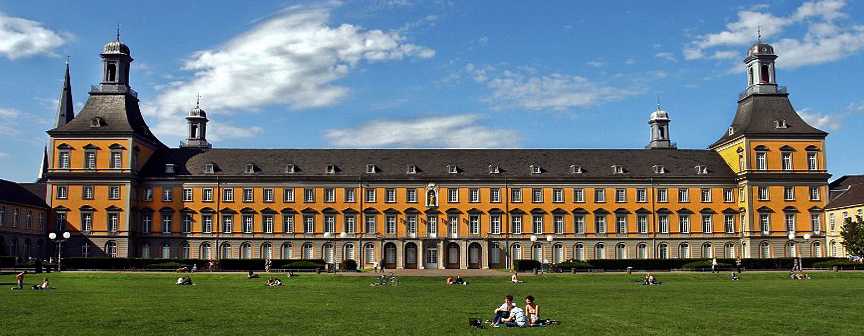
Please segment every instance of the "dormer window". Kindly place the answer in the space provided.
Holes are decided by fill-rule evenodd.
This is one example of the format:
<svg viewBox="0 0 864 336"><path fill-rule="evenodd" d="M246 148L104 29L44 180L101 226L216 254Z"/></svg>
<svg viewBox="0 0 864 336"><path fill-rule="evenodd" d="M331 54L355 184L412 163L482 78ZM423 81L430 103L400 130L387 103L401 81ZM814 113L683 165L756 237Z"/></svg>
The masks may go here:
<svg viewBox="0 0 864 336"><path fill-rule="evenodd" d="M367 164L366 167L366 173L371 173L369 174L375 173L377 172L377 168L376 165L372 164Z"/></svg>
<svg viewBox="0 0 864 336"><path fill-rule="evenodd" d="M500 173L500 169L499 166L495 165L489 165L489 173L492 174L498 174Z"/></svg>
<svg viewBox="0 0 864 336"><path fill-rule="evenodd" d="M295 165L293 164L287 164L285 173L295 173L296 171L297 170Z"/></svg>
<svg viewBox="0 0 864 336"><path fill-rule="evenodd" d="M91 120L90 127L97 128L102 126L105 124L104 119L103 119L100 117L93 117L95 118L91 118Z"/></svg>
<svg viewBox="0 0 864 336"><path fill-rule="evenodd" d="M448 170L448 173L453 174L459 173L458 172L458 166L456 165L449 165L447 166Z"/></svg>
<svg viewBox="0 0 864 336"><path fill-rule="evenodd" d="M530 166L531 170L531 173L534 174L540 174L542 171L541 167L538 165L532 165Z"/></svg>
<svg viewBox="0 0 864 336"><path fill-rule="evenodd" d="M624 170L623 165L614 165L612 166L613 172L613 174L624 174Z"/></svg>
<svg viewBox="0 0 864 336"><path fill-rule="evenodd" d="M783 129L788 128L788 126L785 119L781 119L779 120L775 120L775 128L779 129Z"/></svg>
<svg viewBox="0 0 864 336"><path fill-rule="evenodd" d="M407 173L410 174L415 174L417 173L417 169L416 165L411 164L413 165L407 165Z"/></svg>
<svg viewBox="0 0 864 336"><path fill-rule="evenodd" d="M655 165L653 166L655 174L665 174L666 172L665 166L661 165Z"/></svg>
<svg viewBox="0 0 864 336"><path fill-rule="evenodd" d="M571 170L571 173L577 174L581 174L583 172L582 169L581 165L572 165L570 166Z"/></svg>
<svg viewBox="0 0 864 336"><path fill-rule="evenodd" d="M206 165L205 163L205 173L206 173L210 174L215 173L215 164L211 163L207 163Z"/></svg>
<svg viewBox="0 0 864 336"><path fill-rule="evenodd" d="M170 163L165 165L165 173L171 174L175 173L175 165Z"/></svg>
<svg viewBox="0 0 864 336"><path fill-rule="evenodd" d="M249 163L248 162L245 166L245 168L244 172L248 174L254 173L256 171L256 167L255 164Z"/></svg>
<svg viewBox="0 0 864 336"><path fill-rule="evenodd" d="M709 172L708 167L705 165L698 165L694 167L698 175L708 174Z"/></svg>
<svg viewBox="0 0 864 336"><path fill-rule="evenodd" d="M326 167L326 173L331 174L335 173L336 171L336 166L332 164L328 164Z"/></svg>
<svg viewBox="0 0 864 336"><path fill-rule="evenodd" d="M730 126L728 129L728 135L733 135L734 133L734 128Z"/></svg>

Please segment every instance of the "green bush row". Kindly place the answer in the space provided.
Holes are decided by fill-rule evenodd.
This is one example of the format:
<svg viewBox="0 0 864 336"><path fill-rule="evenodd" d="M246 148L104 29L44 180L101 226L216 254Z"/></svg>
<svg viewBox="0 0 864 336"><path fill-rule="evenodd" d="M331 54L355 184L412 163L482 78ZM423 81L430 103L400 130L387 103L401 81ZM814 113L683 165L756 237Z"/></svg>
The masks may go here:
<svg viewBox="0 0 864 336"><path fill-rule="evenodd" d="M571 260L557 265L561 270L568 271L573 268L582 269L625 270L630 267L636 270L659 270L711 268L712 260L701 258L690 258L686 259L594 259L586 261ZM742 259L742 268L751 269L791 269L795 263L794 258L751 259ZM800 258L802 267L830 267L834 265L820 266L820 263L835 261L847 261L846 259L828 258ZM534 260L514 260L513 268L520 271L529 271L541 267L541 262ZM735 259L718 258L718 267L722 269L730 269L735 267ZM864 267L864 265L858 263L859 266Z"/></svg>
<svg viewBox="0 0 864 336"><path fill-rule="evenodd" d="M813 263L813 267L824 268L830 268L836 266L840 268L853 268L855 267L860 268L864 268L864 264L847 259L835 259L837 260L832 260Z"/></svg>
<svg viewBox="0 0 864 336"><path fill-rule="evenodd" d="M106 270L129 269L174 269L182 267L191 267L196 264L199 270L203 270L208 264L208 260L198 259L161 259L139 258L96 258L68 257L62 259L63 269L97 269ZM217 261L217 268L221 270L263 270L265 265L265 259L222 259ZM273 260L271 264L272 268L293 268L297 269L309 267L305 269L325 268L323 259L297 259L295 260ZM317 267L306 266L300 267L284 267L299 262L307 262L317 265Z"/></svg>
<svg viewBox="0 0 864 336"><path fill-rule="evenodd" d="M16 257L12 256L0 256L0 267L14 267L14 266L16 262Z"/></svg>

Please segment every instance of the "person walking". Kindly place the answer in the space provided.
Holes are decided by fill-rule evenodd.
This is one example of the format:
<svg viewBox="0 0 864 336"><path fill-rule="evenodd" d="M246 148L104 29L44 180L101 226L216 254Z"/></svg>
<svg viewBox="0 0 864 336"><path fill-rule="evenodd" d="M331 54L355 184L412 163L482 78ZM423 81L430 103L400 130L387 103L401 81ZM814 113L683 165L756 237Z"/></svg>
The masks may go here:
<svg viewBox="0 0 864 336"><path fill-rule="evenodd" d="M719 273L719 271L717 269L718 264L717 259L715 256L712 260L712 274L715 273Z"/></svg>
<svg viewBox="0 0 864 336"><path fill-rule="evenodd" d="M736 268L736 273L741 273L742 263L741 259L739 258L737 258L735 262Z"/></svg>

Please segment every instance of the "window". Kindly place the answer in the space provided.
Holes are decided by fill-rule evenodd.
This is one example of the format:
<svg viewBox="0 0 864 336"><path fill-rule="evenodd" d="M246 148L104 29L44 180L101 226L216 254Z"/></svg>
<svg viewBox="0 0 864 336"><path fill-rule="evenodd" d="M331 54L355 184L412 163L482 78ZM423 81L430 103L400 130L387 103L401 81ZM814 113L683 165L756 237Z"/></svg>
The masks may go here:
<svg viewBox="0 0 864 336"><path fill-rule="evenodd" d="M93 214L89 212L85 212L83 213L82 214L82 223L84 231L88 232L93 230L93 225L92 227L93 222Z"/></svg>
<svg viewBox="0 0 864 336"><path fill-rule="evenodd" d="M397 217L394 215L388 215L386 216L385 217L385 234L396 234L397 228Z"/></svg>
<svg viewBox="0 0 864 336"><path fill-rule="evenodd" d="M585 216L580 214L576 214L578 215L574 215L574 229L576 234L584 234L585 232Z"/></svg>
<svg viewBox="0 0 864 336"><path fill-rule="evenodd" d="M624 169L623 166L619 165L614 165L612 166L613 170L613 174L622 174L624 173Z"/></svg>
<svg viewBox="0 0 864 336"><path fill-rule="evenodd" d="M142 214L141 217L142 222L141 229L142 233L150 233L152 230L152 216L149 214Z"/></svg>
<svg viewBox="0 0 864 336"><path fill-rule="evenodd" d="M448 203L458 203L459 199L458 188L448 188Z"/></svg>
<svg viewBox="0 0 864 336"><path fill-rule="evenodd" d="M642 188L638 188L637 190L636 188L636 202L643 203L647 202L647 189Z"/></svg>
<svg viewBox="0 0 864 336"><path fill-rule="evenodd" d="M182 232L185 233L190 233L192 232L193 220L192 215L185 212L182 216Z"/></svg>
<svg viewBox="0 0 864 336"><path fill-rule="evenodd" d="M770 258L770 244L767 242L761 242L759 250L760 258Z"/></svg>
<svg viewBox="0 0 864 336"><path fill-rule="evenodd" d="M221 199L225 202L233 202L233 191L235 191L231 188L225 188L227 189L223 189L223 199Z"/></svg>
<svg viewBox="0 0 864 336"><path fill-rule="evenodd" d="M687 214L679 214L679 232L682 233L690 233L690 216Z"/></svg>
<svg viewBox="0 0 864 336"><path fill-rule="evenodd" d="M790 152L784 152L781 154L782 160L782 169L785 170L792 170L792 153Z"/></svg>
<svg viewBox="0 0 864 336"><path fill-rule="evenodd" d="M108 215L108 224L107 222L108 231L114 233L118 232L119 228L119 213L113 212L109 212Z"/></svg>
<svg viewBox="0 0 864 336"><path fill-rule="evenodd" d="M109 241L106 245L106 252L109 258L116 258L117 256L117 247L116 242L112 241Z"/></svg>
<svg viewBox="0 0 864 336"><path fill-rule="evenodd" d="M395 203L396 201L396 190L392 188L389 188L385 189L385 202L390 203Z"/></svg>
<svg viewBox="0 0 864 336"><path fill-rule="evenodd" d="M292 164L287 164L286 167L286 173L294 173L298 170L297 169L296 165Z"/></svg>
<svg viewBox="0 0 864 336"><path fill-rule="evenodd" d="M294 188L283 188L283 202L294 202L295 197L294 196Z"/></svg>
<svg viewBox="0 0 864 336"><path fill-rule="evenodd" d="M726 214L728 215L724 215L724 228L726 233L735 233L734 226L734 215L732 215Z"/></svg>
<svg viewBox="0 0 864 336"><path fill-rule="evenodd" d="M89 252L89 243L85 242L81 244L81 256L86 258L89 257L90 253Z"/></svg>
<svg viewBox="0 0 864 336"><path fill-rule="evenodd" d="M495 188L491 188L493 189L490 189L490 202L495 203L500 203L501 201L501 193L500 189Z"/></svg>
<svg viewBox="0 0 864 336"><path fill-rule="evenodd" d="M222 217L222 232L225 233L232 233L233 227L233 215L231 214L223 214Z"/></svg>
<svg viewBox="0 0 864 336"><path fill-rule="evenodd" d="M819 235L821 231L821 222L820 215L818 214L811 214L811 230L813 231L814 235Z"/></svg>
<svg viewBox="0 0 864 336"><path fill-rule="evenodd" d="M809 192L810 200L813 201L817 201L821 198L820 197L819 187L809 187Z"/></svg>
<svg viewBox="0 0 864 336"><path fill-rule="evenodd" d="M511 217L511 230L512 230L514 234L522 234L523 232L522 217L521 215L514 215L512 216Z"/></svg>
<svg viewBox="0 0 864 336"><path fill-rule="evenodd" d="M669 258L668 249L668 245L666 244L661 244L658 246L659 254L659 258L662 259L667 259Z"/></svg>
<svg viewBox="0 0 864 336"><path fill-rule="evenodd" d="M191 257L191 248L189 244L188 243L184 243L181 248L181 258L186 259L190 259Z"/></svg>
<svg viewBox="0 0 864 336"><path fill-rule="evenodd" d="M427 234L428 237L434 237L437 235L438 227L438 220L437 222L438 217L434 215L428 215L426 224Z"/></svg>
<svg viewBox="0 0 864 336"><path fill-rule="evenodd" d="M351 203L356 202L356 189L352 188L346 188L345 191L345 202L347 202Z"/></svg>
<svg viewBox="0 0 864 336"><path fill-rule="evenodd" d="M70 153L66 151L62 151L64 152L60 152L59 164L59 168L62 169L69 169L70 167Z"/></svg>
<svg viewBox="0 0 864 336"><path fill-rule="evenodd" d="M448 165L448 171L450 174L454 174L458 173L458 166L454 165Z"/></svg>
<svg viewBox="0 0 864 336"><path fill-rule="evenodd" d="M64 213L57 213L56 218L55 227L56 225L56 231L61 231L65 230L66 224L66 214Z"/></svg>
<svg viewBox="0 0 864 336"><path fill-rule="evenodd" d="M601 243L600 243L596 245L595 250L595 258L598 259L604 259L606 258L605 251L605 245Z"/></svg>
<svg viewBox="0 0 864 336"><path fill-rule="evenodd" d="M315 219L314 215L304 215L303 218L303 223L304 233L314 233L315 231Z"/></svg>
<svg viewBox="0 0 864 336"><path fill-rule="evenodd" d="M520 188L513 188L515 189L511 189L511 201L515 203L521 203L522 201L522 192Z"/></svg>
<svg viewBox="0 0 864 336"><path fill-rule="evenodd" d="M743 172L745 167L745 164L743 152L738 154L739 172Z"/></svg>
<svg viewBox="0 0 864 336"><path fill-rule="evenodd" d="M309 203L314 203L315 201L315 189L311 188L304 188L304 202Z"/></svg>
<svg viewBox="0 0 864 336"><path fill-rule="evenodd" d="M769 196L768 187L766 186L759 186L758 189L758 196L760 201L765 201L769 200Z"/></svg>
<svg viewBox="0 0 864 336"><path fill-rule="evenodd" d="M282 215L283 223L283 231L286 233L294 233L294 215L292 214L284 214Z"/></svg>
<svg viewBox="0 0 864 336"><path fill-rule="evenodd" d="M310 259L314 258L314 254L313 247L311 243L307 243L302 246L303 259Z"/></svg>
<svg viewBox="0 0 864 336"><path fill-rule="evenodd" d="M325 215L324 218L324 232L327 233L334 233L335 231L335 216L333 215ZM394 218L394 226L395 224L395 216Z"/></svg>
<svg viewBox="0 0 864 336"><path fill-rule="evenodd" d="M250 188L244 188L242 192L243 202L253 202L254 200L254 189Z"/></svg>
<svg viewBox="0 0 864 336"><path fill-rule="evenodd" d="M407 168L407 173L410 174L415 174L417 173L417 169L416 165L408 165Z"/></svg>
<svg viewBox="0 0 864 336"><path fill-rule="evenodd" d="M689 244L685 243L682 243L679 248L680 248L679 254L679 258L685 258L683 259L690 258L690 251Z"/></svg>
<svg viewBox="0 0 864 336"><path fill-rule="evenodd" d="M356 231L356 216L352 214L348 214L344 215L344 229L347 234L354 234Z"/></svg>
<svg viewBox="0 0 864 336"><path fill-rule="evenodd" d="M215 165L211 163L206 163L205 166L204 172L210 174L215 173Z"/></svg>
<svg viewBox="0 0 864 336"><path fill-rule="evenodd" d="M616 203L622 203L626 202L626 189L620 188L616 189L615 190L615 199Z"/></svg>
<svg viewBox="0 0 864 336"><path fill-rule="evenodd" d="M543 189L539 188L533 188L532 191L532 202L535 203L542 203L543 201Z"/></svg>
<svg viewBox="0 0 864 336"><path fill-rule="evenodd" d="M627 219L625 215L616 215L616 233L621 234L626 234L627 232Z"/></svg>
<svg viewBox="0 0 864 336"><path fill-rule="evenodd" d="M459 217L456 215L449 215L447 221L447 230L452 239L458 237L459 233Z"/></svg>
<svg viewBox="0 0 864 336"><path fill-rule="evenodd" d="M83 185L85 186L82 186L82 199L87 199L91 200L94 199L95 194L94 190L94 186L87 185Z"/></svg>
<svg viewBox="0 0 864 336"><path fill-rule="evenodd" d="M324 202L335 202L336 198L335 193L335 189L331 188L325 188L324 191Z"/></svg>
<svg viewBox="0 0 864 336"><path fill-rule="evenodd" d="M334 174L336 172L336 168L335 165L329 164L326 166L326 170L325 172L329 174Z"/></svg>
<svg viewBox="0 0 864 336"><path fill-rule="evenodd" d="M469 218L469 234L472 235L479 235L480 233L480 216L476 215L470 215Z"/></svg>
<svg viewBox="0 0 864 336"><path fill-rule="evenodd" d="M795 199L794 196L794 188L792 187L784 187L784 200L789 201L791 201Z"/></svg>
<svg viewBox="0 0 864 336"><path fill-rule="evenodd" d="M114 151L116 152L111 152L110 168L113 169L118 169L122 168L122 159L121 152L118 152Z"/></svg>
<svg viewBox="0 0 864 336"><path fill-rule="evenodd" d="M789 233L794 233L796 230L796 218L795 214L790 213L786 213L785 216L786 231Z"/></svg>
<svg viewBox="0 0 864 336"><path fill-rule="evenodd" d="M616 245L616 259L625 259L627 258L626 251L626 245L622 243L620 243Z"/></svg>
<svg viewBox="0 0 864 336"><path fill-rule="evenodd" d="M406 191L406 202L409 203L417 203L417 189L413 188L407 188ZM395 194L394 196L394 202L395 200Z"/></svg>
<svg viewBox="0 0 864 336"><path fill-rule="evenodd" d="M13 212L13 221L12 226L13 228L17 228L19 225L19 211L21 211L17 208L15 208ZM17 251L14 252L17 253Z"/></svg>
<svg viewBox="0 0 864 336"><path fill-rule="evenodd" d="M704 189L701 189L701 202L706 203L710 203L711 201L711 189L706 188L702 188Z"/></svg>
<svg viewBox="0 0 864 336"><path fill-rule="evenodd" d="M366 216L365 217L365 233L369 234L373 234L377 232L377 228L376 217L375 215L368 215Z"/></svg>
<svg viewBox="0 0 864 336"><path fill-rule="evenodd" d="M647 249L647 245L643 243L639 243L641 244L637 245L637 258L642 259L646 259L648 258Z"/></svg>
<svg viewBox="0 0 864 336"><path fill-rule="evenodd" d="M766 153L764 152L758 152L756 153L757 159L757 169L760 170L767 170Z"/></svg>
<svg viewBox="0 0 864 336"><path fill-rule="evenodd" d="M557 215L553 217L553 229L555 234L563 234L564 232L564 216Z"/></svg>
<svg viewBox="0 0 864 336"><path fill-rule="evenodd" d="M584 245L580 244L576 244L574 248L574 258L578 260L586 260L585 251Z"/></svg>
<svg viewBox="0 0 864 336"><path fill-rule="evenodd" d="M267 188L263 189L263 201L266 202L273 202L274 200L274 189L270 188Z"/></svg>
<svg viewBox="0 0 864 336"><path fill-rule="evenodd" d="M579 203L584 203L585 201L584 193L584 189L580 188L575 188L573 189L574 193L574 202Z"/></svg>
<svg viewBox="0 0 864 336"><path fill-rule="evenodd" d="M665 188L658 188L657 191L657 201L660 202L668 202L668 190Z"/></svg>
<svg viewBox="0 0 864 336"><path fill-rule="evenodd" d="M729 202L734 202L734 193L733 189L729 188L724 188L723 190L724 202L731 203Z"/></svg>
<svg viewBox="0 0 864 336"><path fill-rule="evenodd" d="M705 214L707 215L702 215L702 232L705 233L712 233L713 231L713 216L709 215Z"/></svg>
<svg viewBox="0 0 864 336"><path fill-rule="evenodd" d="M213 232L213 215L207 214L201 215L202 219L202 229L203 233L205 233L209 234Z"/></svg>
<svg viewBox="0 0 864 336"><path fill-rule="evenodd" d="M213 200L213 189L211 188L202 188L202 201L207 202L212 202ZM191 194L191 190L190 193L190 198L192 197Z"/></svg>
<svg viewBox="0 0 864 336"><path fill-rule="evenodd" d="M37 229L39 230L43 230L44 228L44 226L45 214L40 212L38 218L38 225ZM0 224L1 227L3 225L1 224Z"/></svg>
<svg viewBox="0 0 864 336"><path fill-rule="evenodd" d="M637 218L637 229L640 234L647 234L648 232L648 216L643 215L639 215Z"/></svg>
<svg viewBox="0 0 864 336"><path fill-rule="evenodd" d="M376 166L373 164L367 164L366 167L366 173L376 173Z"/></svg>
<svg viewBox="0 0 864 336"><path fill-rule="evenodd" d="M143 197L142 197L144 201L152 201L153 199L153 189L151 188L144 188L143 191Z"/></svg>
<svg viewBox="0 0 864 336"><path fill-rule="evenodd" d="M193 189L191 188L183 188L183 201L188 202L189 202L193 201Z"/></svg>
<svg viewBox="0 0 864 336"><path fill-rule="evenodd" d="M376 201L376 189L372 188L367 188L369 189L365 189L365 202L370 203L375 203Z"/></svg>
<svg viewBox="0 0 864 336"><path fill-rule="evenodd" d="M109 186L109 199L116 200L116 199L120 199L120 186ZM169 197L168 201L172 200ZM171 191L171 188L167 190Z"/></svg>
<svg viewBox="0 0 864 336"><path fill-rule="evenodd" d="M68 187L66 186L57 186L57 199L67 199L68 197Z"/></svg>
<svg viewBox="0 0 864 336"><path fill-rule="evenodd" d="M808 152L807 154L808 170L818 170L818 164L817 153L813 152Z"/></svg>
<svg viewBox="0 0 864 336"><path fill-rule="evenodd" d="M595 202L605 202L605 189L600 188L596 188L598 189L595 189Z"/></svg>
<svg viewBox="0 0 864 336"><path fill-rule="evenodd" d="M770 232L770 215L768 214L760 214L760 231L764 234L769 234Z"/></svg>
<svg viewBox="0 0 864 336"><path fill-rule="evenodd" d="M162 219L161 224L162 222L162 228L161 232L164 234L173 232L172 231L172 220L173 214L169 213L163 213L161 217Z"/></svg>
<svg viewBox="0 0 864 336"><path fill-rule="evenodd" d="M417 226L417 216L415 215L409 215L407 216L406 217L406 230L408 234L412 236L412 237L416 235L418 231Z"/></svg>
<svg viewBox="0 0 864 336"><path fill-rule="evenodd" d="M689 189L683 188L679 188L678 191L678 200L680 203L684 203L689 202Z"/></svg>
<svg viewBox="0 0 864 336"><path fill-rule="evenodd" d="M221 256L217 256L217 257L226 258L232 258L231 244L226 242L221 245Z"/></svg>
<svg viewBox="0 0 864 336"><path fill-rule="evenodd" d="M494 234L500 234L502 230L501 223L501 216L499 215L491 215L490 218L490 225L491 233Z"/></svg>
<svg viewBox="0 0 864 336"><path fill-rule="evenodd" d="M366 244L364 250L364 255L366 262L370 263L375 260L375 249L373 244Z"/></svg>
<svg viewBox="0 0 864 336"><path fill-rule="evenodd" d="M256 168L254 164L246 164L245 167L245 173L250 174L255 172Z"/></svg>
<svg viewBox="0 0 864 336"><path fill-rule="evenodd" d="M474 203L476 203L480 202L480 190L476 188L473 188L469 189L469 202Z"/></svg>
<svg viewBox="0 0 864 336"><path fill-rule="evenodd" d="M596 233L606 233L606 216L604 215L595 215L595 225Z"/></svg>
<svg viewBox="0 0 864 336"><path fill-rule="evenodd" d="M92 151L86 151L85 154L84 169L96 169L96 152Z"/></svg>
<svg viewBox="0 0 864 336"><path fill-rule="evenodd" d="M249 214L246 214L242 215L242 232L245 233L249 234L253 232L254 223L254 219L253 215Z"/></svg>
<svg viewBox="0 0 864 336"><path fill-rule="evenodd" d="M542 171L541 167L538 165L531 165L531 173L534 174L540 174Z"/></svg>
<svg viewBox="0 0 864 336"><path fill-rule="evenodd" d="M532 216L532 227L533 233L542 234L543 232L543 216L541 215L536 215Z"/></svg>

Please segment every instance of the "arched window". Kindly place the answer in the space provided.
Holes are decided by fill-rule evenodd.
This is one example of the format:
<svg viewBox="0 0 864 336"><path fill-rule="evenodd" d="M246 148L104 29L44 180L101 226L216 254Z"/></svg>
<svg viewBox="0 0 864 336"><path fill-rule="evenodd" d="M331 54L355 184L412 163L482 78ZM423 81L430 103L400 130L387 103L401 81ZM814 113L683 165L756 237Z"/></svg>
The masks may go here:
<svg viewBox="0 0 864 336"><path fill-rule="evenodd" d="M702 245L702 249L701 254L702 252L702 258L713 258L713 249L711 244L710 243L706 243Z"/></svg>
<svg viewBox="0 0 864 336"><path fill-rule="evenodd" d="M792 258L797 257L797 247L795 242L789 241L786 245L786 257L788 257Z"/></svg>
<svg viewBox="0 0 864 336"><path fill-rule="evenodd" d="M281 247L281 258L284 259L293 259L293 245L289 243L283 243Z"/></svg>
<svg viewBox="0 0 864 336"><path fill-rule="evenodd" d="M583 261L586 260L584 245L582 244L576 244L574 247L574 253L573 257L574 259Z"/></svg>
<svg viewBox="0 0 864 336"><path fill-rule="evenodd" d="M251 259L252 257L252 248L250 243L246 242L245 242L241 244L241 259Z"/></svg>
<svg viewBox="0 0 864 336"><path fill-rule="evenodd" d="M727 243L725 246L725 258L735 258L735 245L732 243Z"/></svg>
<svg viewBox="0 0 864 336"><path fill-rule="evenodd" d="M535 243L532 247L532 259L542 263L543 261L543 256L542 245L539 243Z"/></svg>
<svg viewBox="0 0 864 336"><path fill-rule="evenodd" d="M760 76L761 74L761 83L769 83L770 81L769 67L766 63L761 66Z"/></svg>
<svg viewBox="0 0 864 336"><path fill-rule="evenodd" d="M106 80L110 82L112 82L116 81L116 75L117 71L115 63L108 63L107 66Z"/></svg>
<svg viewBox="0 0 864 336"><path fill-rule="evenodd" d="M662 259L668 259L669 257L668 249L668 245L664 243L663 243L658 246L659 258Z"/></svg>
<svg viewBox="0 0 864 336"><path fill-rule="evenodd" d="M595 247L595 259L606 259L605 246L603 243L598 243Z"/></svg>
<svg viewBox="0 0 864 336"><path fill-rule="evenodd" d="M344 255L343 259L346 260L356 260L354 244L350 243L344 245Z"/></svg>
<svg viewBox="0 0 864 336"><path fill-rule="evenodd" d="M9 252L11 256L18 256L18 242L17 238L12 238L11 241L10 245Z"/></svg>
<svg viewBox="0 0 864 336"><path fill-rule="evenodd" d="M368 263L371 264L375 259L375 249L373 243L369 243L364 246L364 259L365 257L364 263Z"/></svg>
<svg viewBox="0 0 864 336"><path fill-rule="evenodd" d="M211 246L209 242L205 242L200 245L200 249L199 253L200 259L209 260L211 259Z"/></svg>
<svg viewBox="0 0 864 336"><path fill-rule="evenodd" d="M105 249L106 253L109 258L116 258L117 256L117 245L115 241L110 241L106 243L106 247Z"/></svg>
<svg viewBox="0 0 864 336"><path fill-rule="evenodd" d="M821 243L819 242L814 242L811 249L811 256L816 257L822 257L822 252Z"/></svg>
<svg viewBox="0 0 864 336"><path fill-rule="evenodd" d="M766 241L761 243L760 242L759 252L760 258L770 258L770 244Z"/></svg>
<svg viewBox="0 0 864 336"><path fill-rule="evenodd" d="M640 259L647 259L648 257L647 249L647 245L644 243L640 243L637 247L637 257Z"/></svg>
<svg viewBox="0 0 864 336"><path fill-rule="evenodd" d="M618 243L616 246L616 259L627 259L626 246L624 243Z"/></svg>
<svg viewBox="0 0 864 336"><path fill-rule="evenodd" d="M494 241L491 245L491 250L490 255L491 259L490 263L494 264L498 264L501 263L501 249L499 243L495 242Z"/></svg>
<svg viewBox="0 0 864 336"><path fill-rule="evenodd" d="M521 245L519 244L513 244L512 247L512 256L513 260L518 260L522 259L522 254Z"/></svg>
<svg viewBox="0 0 864 336"><path fill-rule="evenodd" d="M141 248L141 257L144 258L150 258L151 256L151 249L149 245L150 244L143 244Z"/></svg>
<svg viewBox="0 0 864 336"><path fill-rule="evenodd" d="M221 245L221 258L225 259L229 259L233 257L232 252L231 244L226 242Z"/></svg>
<svg viewBox="0 0 864 336"><path fill-rule="evenodd" d="M306 243L302 246L303 254L303 258L306 259L312 259L314 258L314 254L313 247L311 243Z"/></svg>
<svg viewBox="0 0 864 336"><path fill-rule="evenodd" d="M690 248L688 243L681 243L679 249L679 258L690 258Z"/></svg>
<svg viewBox="0 0 864 336"><path fill-rule="evenodd" d="M323 247L323 254L325 262L329 264L334 262L334 248L332 243L325 243Z"/></svg>
<svg viewBox="0 0 864 336"><path fill-rule="evenodd" d="M31 243L30 239L25 239L24 245L23 258L25 259L29 259L31 255Z"/></svg>
<svg viewBox="0 0 864 336"><path fill-rule="evenodd" d="M831 251L831 257L836 257L838 256L837 251L837 246L836 241L831 241L830 245Z"/></svg>
<svg viewBox="0 0 864 336"><path fill-rule="evenodd" d="M262 258L267 259L272 259L273 257L273 249L271 244L269 243L263 243L261 246L261 254Z"/></svg>
<svg viewBox="0 0 864 336"><path fill-rule="evenodd" d="M184 259L190 259L191 257L191 248L188 242L186 242L182 245L181 252L181 258Z"/></svg>
<svg viewBox="0 0 864 336"><path fill-rule="evenodd" d="M171 257L171 251L170 244L168 243L163 243L161 246L161 258L166 259L172 258Z"/></svg>
<svg viewBox="0 0 864 336"><path fill-rule="evenodd" d="M553 263L558 264L558 263L562 263L564 260L564 250L562 245L560 244L555 244L553 248L553 254L554 258Z"/></svg>

